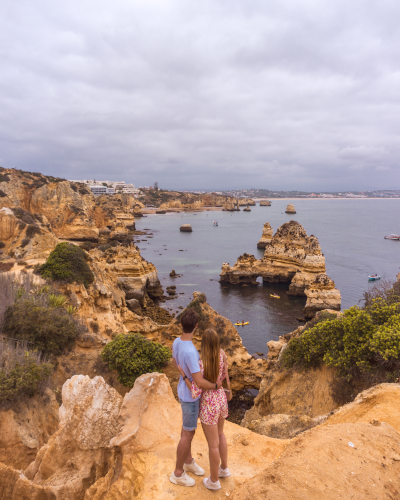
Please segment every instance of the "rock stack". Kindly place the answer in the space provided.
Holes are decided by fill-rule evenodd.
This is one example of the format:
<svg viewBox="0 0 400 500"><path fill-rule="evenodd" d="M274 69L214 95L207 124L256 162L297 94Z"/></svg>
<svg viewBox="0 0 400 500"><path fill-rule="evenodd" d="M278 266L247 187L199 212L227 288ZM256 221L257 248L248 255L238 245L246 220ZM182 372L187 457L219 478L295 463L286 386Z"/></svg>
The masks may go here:
<svg viewBox="0 0 400 500"><path fill-rule="evenodd" d="M223 264L219 282L226 285L257 285L257 279L260 275L264 282L277 283L289 283L288 295L310 296L305 312L308 318L317 311L325 308L339 310L341 301L340 293L335 287L333 281L326 276L325 259L323 255L317 238L313 235L309 236L301 225L295 221L291 221L282 225L266 245L264 256L261 260L257 260L253 255L243 254L231 268L228 264ZM271 236L272 228L264 225L267 235Z"/></svg>
<svg viewBox="0 0 400 500"><path fill-rule="evenodd" d="M271 202L268 200L260 200L260 206L271 206Z"/></svg>
<svg viewBox="0 0 400 500"><path fill-rule="evenodd" d="M190 224L184 224L180 227L180 231L183 232L192 232L192 228Z"/></svg>
<svg viewBox="0 0 400 500"><path fill-rule="evenodd" d="M290 214L296 214L296 212L295 208L293 204L288 204L286 209L285 213Z"/></svg>
<svg viewBox="0 0 400 500"><path fill-rule="evenodd" d="M264 224L262 236L257 245L258 250L259 249L264 249L271 240L273 236L273 230L269 222L264 223Z"/></svg>
<svg viewBox="0 0 400 500"><path fill-rule="evenodd" d="M251 212L251 210L247 204L247 207L242 210L246 212Z"/></svg>

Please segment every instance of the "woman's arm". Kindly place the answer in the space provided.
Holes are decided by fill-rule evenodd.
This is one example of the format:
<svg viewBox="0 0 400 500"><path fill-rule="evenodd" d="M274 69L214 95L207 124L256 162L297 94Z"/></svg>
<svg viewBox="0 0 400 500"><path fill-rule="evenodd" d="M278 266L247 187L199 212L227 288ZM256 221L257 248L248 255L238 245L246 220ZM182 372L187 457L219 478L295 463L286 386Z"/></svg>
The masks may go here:
<svg viewBox="0 0 400 500"><path fill-rule="evenodd" d="M227 386L229 390L230 388L230 382L228 370L228 364L226 355L224 351L222 351L223 355L224 365L224 372L227 383Z"/></svg>
<svg viewBox="0 0 400 500"><path fill-rule="evenodd" d="M186 384L189 389L190 391L192 387L192 383L188 378L183 370L180 365L176 367L177 368L184 380Z"/></svg>

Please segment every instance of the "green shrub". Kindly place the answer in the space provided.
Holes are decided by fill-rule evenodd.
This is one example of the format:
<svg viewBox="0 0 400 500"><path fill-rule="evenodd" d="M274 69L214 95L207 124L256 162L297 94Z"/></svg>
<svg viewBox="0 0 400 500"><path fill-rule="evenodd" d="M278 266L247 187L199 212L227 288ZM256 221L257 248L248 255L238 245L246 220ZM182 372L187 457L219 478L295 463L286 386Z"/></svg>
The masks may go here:
<svg viewBox="0 0 400 500"><path fill-rule="evenodd" d="M7 196L7 195L4 191L0 190L0 198L8 197Z"/></svg>
<svg viewBox="0 0 400 500"><path fill-rule="evenodd" d="M55 281L64 281L70 283L76 282L81 283L87 286L94 281L94 275L86 261L88 255L80 247L70 243L64 242L58 244L50 254L45 263L40 267L39 272L42 277Z"/></svg>
<svg viewBox="0 0 400 500"><path fill-rule="evenodd" d="M20 245L22 247L20 248L24 248L30 241L30 238L23 238Z"/></svg>
<svg viewBox="0 0 400 500"><path fill-rule="evenodd" d="M23 340L34 343L38 348L44 352L54 355L58 355L62 354L63 350L71 345L77 336L78 330L78 325L72 316L62 307L51 307L46 299L36 300L24 296L20 299L17 299L14 304L8 307L4 313L3 326L3 332L5 336Z"/></svg>
<svg viewBox="0 0 400 500"><path fill-rule="evenodd" d="M392 370L395 362L400 364L400 303L388 303L382 298L372 300L372 304L364 309L354 306L344 312L343 316L336 319L323 320L310 329L303 332L301 336L290 340L287 348L283 351L281 362L286 369L295 366L306 368L315 367L323 363L328 366L337 368L339 375L348 380L357 374L374 372L378 369Z"/></svg>
<svg viewBox="0 0 400 500"><path fill-rule="evenodd" d="M143 374L159 371L168 362L171 357L171 350L158 343L149 340L137 333L130 333L128 334L119 334L110 342L105 346L102 352L102 360L108 364L109 368L118 372L118 380L125 386L133 386L136 379Z"/></svg>
<svg viewBox="0 0 400 500"><path fill-rule="evenodd" d="M0 369L0 402L7 400L12 400L22 396L32 396L37 392L40 385L50 375L53 368L51 364L43 363L43 364L35 362L28 354L27 359L23 364L17 363L14 368L7 372L3 369Z"/></svg>
<svg viewBox="0 0 400 500"><path fill-rule="evenodd" d="M1 174L0 172L0 183L3 182L9 182L10 179L8 175L6 174Z"/></svg>

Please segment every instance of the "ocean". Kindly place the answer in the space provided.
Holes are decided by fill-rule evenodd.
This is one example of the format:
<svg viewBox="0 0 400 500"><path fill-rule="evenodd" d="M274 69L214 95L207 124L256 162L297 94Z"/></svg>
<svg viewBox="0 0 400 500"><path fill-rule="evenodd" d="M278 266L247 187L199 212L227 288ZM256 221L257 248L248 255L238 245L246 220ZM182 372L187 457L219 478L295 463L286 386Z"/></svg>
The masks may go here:
<svg viewBox="0 0 400 500"><path fill-rule="evenodd" d="M326 260L327 275L333 279L342 296L342 310L358 304L366 290L374 284L368 283L368 275L378 273L382 279L395 280L400 267L400 241L383 240L385 235L400 232L400 199L323 199L307 200L295 199L291 200L273 200L270 207L251 206L251 212L209 212L170 213L163 215L150 215L136 220L136 229L149 229L153 237L142 236L135 239L143 257L157 267L159 278L163 287L176 285L177 297L162 304L171 312L177 313L191 301L193 291L204 292L210 306L232 321L249 321L249 325L237 328L243 343L251 354L261 353L265 357L268 351L266 343L271 340L277 340L280 335L292 331L300 325L297 318L303 316L302 311L306 298L286 296L288 285L262 284L261 277L259 287L222 288L218 281L222 263L227 262L232 266L239 256L246 252L260 259L264 252L257 249L257 243L261 237L264 222L269 221L275 232L285 222L295 220L302 224L308 235L314 234L318 239ZM297 211L296 215L285 214L287 203L293 203ZM192 224L193 233L179 232L181 224ZM168 276L172 269L183 276L173 279ZM275 299L269 296L276 291L281 298ZM218 227L213 226L213 220L219 221Z"/></svg>

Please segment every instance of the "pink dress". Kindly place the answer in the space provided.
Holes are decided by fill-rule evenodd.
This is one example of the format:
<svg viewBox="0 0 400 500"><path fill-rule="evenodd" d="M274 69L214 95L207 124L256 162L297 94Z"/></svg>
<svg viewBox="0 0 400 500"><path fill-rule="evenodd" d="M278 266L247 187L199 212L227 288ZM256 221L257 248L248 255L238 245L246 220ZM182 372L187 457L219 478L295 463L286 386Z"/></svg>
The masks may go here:
<svg viewBox="0 0 400 500"><path fill-rule="evenodd" d="M228 405L226 395L224 390L222 387L218 390L203 390L196 385L193 380L191 389L192 397L196 398L201 395L199 416L202 423L209 425L217 424L219 419L222 418L226 419L228 415ZM224 359L223 355L224 353L221 349L220 353L219 374L218 378L222 381L225 377L224 368ZM202 375L204 375L204 368L201 359L199 362Z"/></svg>

